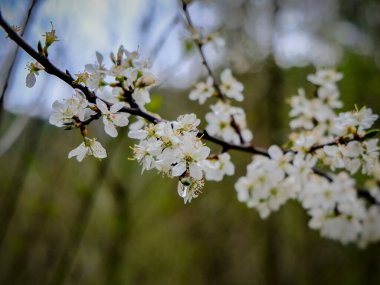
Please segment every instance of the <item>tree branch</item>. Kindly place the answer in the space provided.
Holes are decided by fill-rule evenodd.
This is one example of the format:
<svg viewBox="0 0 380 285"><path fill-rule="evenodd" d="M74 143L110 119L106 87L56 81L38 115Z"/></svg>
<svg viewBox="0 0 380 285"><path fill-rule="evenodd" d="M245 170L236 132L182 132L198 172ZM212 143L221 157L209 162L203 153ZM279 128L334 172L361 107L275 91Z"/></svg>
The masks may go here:
<svg viewBox="0 0 380 285"><path fill-rule="evenodd" d="M11 39L20 47L43 66L46 72L55 76L65 82L73 88L81 90L86 96L87 100L94 104L96 97L95 93L91 91L85 86L75 83L70 73L66 71L66 73L62 71L54 65L45 57L41 55L34 49L19 35L12 28L5 20L2 15L1 10L0 11L0 26L5 30L9 37Z"/></svg>

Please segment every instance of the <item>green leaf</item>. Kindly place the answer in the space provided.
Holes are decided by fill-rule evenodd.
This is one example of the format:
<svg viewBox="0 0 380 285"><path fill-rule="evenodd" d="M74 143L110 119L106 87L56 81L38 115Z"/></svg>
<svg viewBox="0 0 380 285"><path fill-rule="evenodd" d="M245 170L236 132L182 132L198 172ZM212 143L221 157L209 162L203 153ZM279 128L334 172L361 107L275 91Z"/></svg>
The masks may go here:
<svg viewBox="0 0 380 285"><path fill-rule="evenodd" d="M38 51L39 54L42 55L43 55L43 50L42 46L41 41L38 41L37 47Z"/></svg>
<svg viewBox="0 0 380 285"><path fill-rule="evenodd" d="M380 131L379 129L373 129L371 130L370 130L365 134L363 138L364 140L372 138L378 135Z"/></svg>
<svg viewBox="0 0 380 285"><path fill-rule="evenodd" d="M184 52L187 54L191 52L192 52L192 51L194 47L193 42L189 40L185 40L184 43Z"/></svg>

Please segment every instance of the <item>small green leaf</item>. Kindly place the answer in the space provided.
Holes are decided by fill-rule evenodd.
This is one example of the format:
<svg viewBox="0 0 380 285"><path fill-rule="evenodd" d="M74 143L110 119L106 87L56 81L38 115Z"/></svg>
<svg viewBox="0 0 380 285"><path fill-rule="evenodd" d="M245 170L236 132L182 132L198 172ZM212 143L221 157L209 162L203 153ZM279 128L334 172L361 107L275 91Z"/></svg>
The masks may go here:
<svg viewBox="0 0 380 285"><path fill-rule="evenodd" d="M372 138L378 135L380 131L379 129L373 129L371 130L370 130L365 134L363 138L364 140Z"/></svg>
<svg viewBox="0 0 380 285"><path fill-rule="evenodd" d="M194 47L193 43L191 42L193 41L185 40L184 43L184 52L187 54L191 52L192 52L192 51Z"/></svg>
<svg viewBox="0 0 380 285"><path fill-rule="evenodd" d="M42 55L43 55L43 50L42 46L41 41L38 41L37 47L38 51L39 54Z"/></svg>

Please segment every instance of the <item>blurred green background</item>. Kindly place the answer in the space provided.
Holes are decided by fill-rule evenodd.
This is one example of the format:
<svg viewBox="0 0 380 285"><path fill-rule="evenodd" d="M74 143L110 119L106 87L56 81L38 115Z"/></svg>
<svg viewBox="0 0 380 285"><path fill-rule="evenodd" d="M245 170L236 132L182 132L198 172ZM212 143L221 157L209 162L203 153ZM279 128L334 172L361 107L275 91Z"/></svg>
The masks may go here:
<svg viewBox="0 0 380 285"><path fill-rule="evenodd" d="M208 182L202 195L186 206L176 192L177 181L162 177L154 172L141 173L141 169L135 161L130 160L133 141L127 138L125 129L115 141L103 134L101 122L91 125L90 132L107 148L109 157L101 162L88 158L81 163L67 159L67 153L80 143L80 134L74 131L64 131L51 126L43 119L18 115L9 109L1 112L0 144L13 129L20 132L0 158L0 284L92 284L276 284L380 284L380 242L363 250L321 238L318 233L307 227L308 218L304 210L295 202L289 202L266 220L261 220L256 212L237 201L234 186L236 179L244 174L251 157L237 152L231 152L237 173L220 183ZM265 147L271 144L285 142L289 133L286 100L301 87L312 90L305 77L316 70L307 62L301 67L281 65L274 51L264 56L251 61L248 54L237 78L244 83L246 99L241 105L246 109L249 125L255 134L254 145ZM380 72L378 56L380 19L374 24L366 18L369 7L376 10L379 17L380 7L378 1L320 1L329 7L337 7L334 20L347 20L370 38L373 47L368 53L341 45L342 53L336 66L345 76L339 84L346 110L352 109L354 104L370 106L376 113L380 112ZM177 89L168 84L152 92L153 102L150 107L166 118L173 119L183 113L196 112L202 119L208 106L201 107L187 99L188 89ZM226 41L225 54L234 54L241 48L238 42L246 37L244 31L221 24L217 27ZM236 18L254 1L238 1L233 5L227 1L205 1L206 7ZM270 14L274 23L282 10L298 1L288 1L284 4L268 1L260 1L271 4ZM195 50L187 49L183 56L201 65ZM239 70L239 62L227 56L227 61ZM4 91L2 95L11 97L13 93ZM315 2L307 1L311 5L323 5ZM220 72L222 66L216 66L216 73ZM250 15L246 15L242 22L247 22ZM257 43L257 38L253 37L250 42Z"/></svg>

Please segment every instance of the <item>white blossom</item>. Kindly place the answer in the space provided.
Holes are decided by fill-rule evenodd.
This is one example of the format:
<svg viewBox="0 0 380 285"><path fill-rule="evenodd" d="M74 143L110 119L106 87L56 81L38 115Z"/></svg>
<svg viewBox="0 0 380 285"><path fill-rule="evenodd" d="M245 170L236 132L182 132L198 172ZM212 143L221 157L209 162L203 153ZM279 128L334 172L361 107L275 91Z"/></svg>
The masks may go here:
<svg viewBox="0 0 380 285"><path fill-rule="evenodd" d="M177 118L177 121L173 123L174 125L174 129L178 130L182 132L196 132L197 130L198 125L200 124L200 120L196 117L196 115L192 113L193 114L189 114L181 115Z"/></svg>
<svg viewBox="0 0 380 285"><path fill-rule="evenodd" d="M133 69L132 73L128 74L127 76L128 80L132 80L133 90L132 97L140 107L141 107L150 102L151 101L149 91L152 86L154 86L157 80L155 76L148 70L144 68L145 69Z"/></svg>
<svg viewBox="0 0 380 285"><path fill-rule="evenodd" d="M198 82L195 86L195 88L191 91L189 95L189 99L194 101L198 100L199 104L203 104L207 99L207 98L212 97L215 92L215 90L213 86L213 79L209 76L206 81L207 82Z"/></svg>
<svg viewBox="0 0 380 285"><path fill-rule="evenodd" d="M204 181L202 179L200 180L193 179L190 177L184 177L183 179L182 177L178 183L177 190L179 196L184 199L184 203L187 204L185 203L191 202L192 199L198 197L204 185Z"/></svg>
<svg viewBox="0 0 380 285"><path fill-rule="evenodd" d="M106 150L104 148L95 138L91 139L85 137L84 140L78 147L73 150L69 152L68 157L69 159L73 157L77 157L75 158L80 162L86 157L84 156L91 155L100 159L106 158L107 156Z"/></svg>
<svg viewBox="0 0 380 285"><path fill-rule="evenodd" d="M89 77L86 82L86 84L89 88L93 90L97 90L102 87L104 86L104 81L105 75L107 71L103 63L103 56L98 52L96 52L96 57L97 59L96 63L92 64L86 64L85 67L86 72L88 72L89 76Z"/></svg>
<svg viewBox="0 0 380 285"><path fill-rule="evenodd" d="M205 176L206 180L213 181L220 181L223 179L224 175L229 175L229 176L233 175L235 170L234 166L231 161L231 156L227 153L226 152L221 154L210 157L206 160L205 159L202 167L205 173Z"/></svg>
<svg viewBox="0 0 380 285"><path fill-rule="evenodd" d="M332 170L343 168L347 169L352 174L356 173L362 167L362 174L369 174L373 171L374 167L378 160L379 154L378 139L372 139L363 142L355 141L351 141L347 143L347 145L338 144L336 145L327 145L323 147L323 149L329 160L325 161L325 164L329 164Z"/></svg>
<svg viewBox="0 0 380 285"><path fill-rule="evenodd" d="M135 138L140 139L140 143L134 146L134 158L142 164L143 171L154 168L163 173L171 177L178 177L179 181L178 188L179 195L184 199L185 203L189 202L200 194L203 186L204 164L210 152L209 148L203 145L202 141L197 136L198 132L197 127L200 122L193 113L179 116L177 120L172 122L161 121L155 125L142 123L141 121L133 124L128 136Z"/></svg>
<svg viewBox="0 0 380 285"><path fill-rule="evenodd" d="M318 69L315 74L311 74L307 76L307 79L312 83L319 86L328 86L335 85L337 81L341 80L343 77L342 73L337 72L333 69Z"/></svg>
<svg viewBox="0 0 380 285"><path fill-rule="evenodd" d="M206 130L210 135L214 136L221 137L224 141L236 144L241 144L240 137L236 130L232 124L234 119L234 123L239 130L241 135L244 142L248 142L252 140L253 136L251 131L247 128L246 121L246 116L244 110L240 108L231 106L227 103L219 101L215 104L210 106L212 112L206 113L206 120L208 123Z"/></svg>
<svg viewBox="0 0 380 285"><path fill-rule="evenodd" d="M363 134L363 131L369 129L378 118L378 114L373 114L372 109L364 107L357 111L340 113L338 117L334 121L335 124L334 127L339 135L345 134L356 133L357 130L361 134Z"/></svg>
<svg viewBox="0 0 380 285"><path fill-rule="evenodd" d="M62 102L58 101L54 101L52 108L52 112L49 119L49 123L58 127L67 126L75 122L75 118L80 121L84 121L87 115L95 113L88 109L89 103L82 92L78 90L74 90L76 91L71 98L67 99L63 99Z"/></svg>
<svg viewBox="0 0 380 285"><path fill-rule="evenodd" d="M124 103L119 103L113 104L108 110L108 106L101 100L96 98L96 105L97 107L101 112L103 118L104 128L105 132L112 137L117 137L118 133L115 126L122 127L126 126L127 125L129 121L128 120L129 114L127 113L119 113L120 110L124 107Z"/></svg>
<svg viewBox="0 0 380 285"><path fill-rule="evenodd" d="M234 99L238 101L243 101L244 97L242 93L244 89L244 88L243 84L237 81L232 75L232 73L230 69L225 69L221 74L221 83L220 88L223 94L224 95L232 99Z"/></svg>
<svg viewBox="0 0 380 285"><path fill-rule="evenodd" d="M317 92L318 98L322 100L323 104L335 109L337 108L341 108L343 107L343 103L339 100L339 95L340 97L339 90L334 86L328 85L326 86L321 86L318 90Z"/></svg>
<svg viewBox="0 0 380 285"><path fill-rule="evenodd" d="M29 72L26 77L26 85L28 88L32 88L35 85L36 81L36 74L38 77L40 69L41 70L44 70L44 68L40 63L36 62L34 63L29 63L27 66L27 70L28 68Z"/></svg>
<svg viewBox="0 0 380 285"><path fill-rule="evenodd" d="M202 143L195 143L190 140L184 140L180 148L181 151L179 155L179 160L176 165L172 169L172 176L181 176L185 171L189 170L189 175L197 180L201 179L203 175L202 170L202 163L208 156L210 152L209 148L200 144Z"/></svg>
<svg viewBox="0 0 380 285"><path fill-rule="evenodd" d="M294 198L296 194L297 188L294 186L296 182L292 177L285 177L283 170L279 166L283 164L273 163L269 158L263 157L257 157L247 167L247 176L239 178L235 185L235 188L238 194L238 200L246 203L248 207L252 207L256 209L262 218L266 218L273 211L275 211L290 198ZM273 147L271 152L277 152L276 147ZM278 155L279 161L283 159Z"/></svg>

